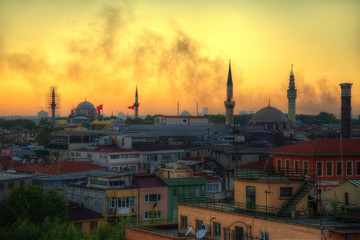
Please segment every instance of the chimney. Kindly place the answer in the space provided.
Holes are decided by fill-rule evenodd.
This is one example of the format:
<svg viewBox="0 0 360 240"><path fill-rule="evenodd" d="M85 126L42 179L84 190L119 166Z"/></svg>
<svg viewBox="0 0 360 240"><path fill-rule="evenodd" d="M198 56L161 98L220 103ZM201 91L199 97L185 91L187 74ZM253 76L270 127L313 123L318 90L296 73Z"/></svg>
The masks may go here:
<svg viewBox="0 0 360 240"><path fill-rule="evenodd" d="M343 84L339 84L341 88L341 130L342 138L351 138L351 91L352 83L341 83Z"/></svg>

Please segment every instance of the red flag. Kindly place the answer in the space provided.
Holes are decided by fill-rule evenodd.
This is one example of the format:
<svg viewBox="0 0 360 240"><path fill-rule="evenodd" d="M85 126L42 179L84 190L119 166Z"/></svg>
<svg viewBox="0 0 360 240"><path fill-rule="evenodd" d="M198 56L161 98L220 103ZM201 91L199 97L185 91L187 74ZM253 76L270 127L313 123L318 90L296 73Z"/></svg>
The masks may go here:
<svg viewBox="0 0 360 240"><path fill-rule="evenodd" d="M102 110L103 108L103 104L102 104L96 107L97 112L98 111Z"/></svg>
<svg viewBox="0 0 360 240"><path fill-rule="evenodd" d="M130 109L134 110L135 106L136 105L131 105L133 106L129 106L128 109Z"/></svg>

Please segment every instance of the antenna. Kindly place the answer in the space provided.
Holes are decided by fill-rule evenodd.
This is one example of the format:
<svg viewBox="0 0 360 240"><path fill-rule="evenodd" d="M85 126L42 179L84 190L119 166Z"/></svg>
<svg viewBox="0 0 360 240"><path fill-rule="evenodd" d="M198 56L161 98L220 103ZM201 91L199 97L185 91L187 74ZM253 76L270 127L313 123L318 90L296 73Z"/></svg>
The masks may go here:
<svg viewBox="0 0 360 240"><path fill-rule="evenodd" d="M190 233L192 229L191 225L186 232L185 235L186 236L188 236Z"/></svg>

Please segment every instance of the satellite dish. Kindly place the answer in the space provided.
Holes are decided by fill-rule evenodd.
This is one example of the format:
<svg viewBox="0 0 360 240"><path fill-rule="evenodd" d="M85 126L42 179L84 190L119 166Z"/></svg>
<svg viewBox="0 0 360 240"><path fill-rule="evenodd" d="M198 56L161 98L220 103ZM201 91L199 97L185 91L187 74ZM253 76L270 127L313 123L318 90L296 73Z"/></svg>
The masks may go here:
<svg viewBox="0 0 360 240"><path fill-rule="evenodd" d="M25 166L26 160L25 158L22 162L23 166L24 164Z"/></svg>
<svg viewBox="0 0 360 240"><path fill-rule="evenodd" d="M200 230L196 232L196 237L197 239L201 239L205 236L206 232L206 230L204 229L200 229Z"/></svg>
<svg viewBox="0 0 360 240"><path fill-rule="evenodd" d="M175 162L174 161L172 165L173 169L175 169L176 171L177 167L177 163Z"/></svg>
<svg viewBox="0 0 360 240"><path fill-rule="evenodd" d="M192 229L192 227L188 227L190 228L186 231L185 236L188 236L190 233Z"/></svg>
<svg viewBox="0 0 360 240"><path fill-rule="evenodd" d="M38 161L38 163L41 163L41 158L39 158Z"/></svg>
<svg viewBox="0 0 360 240"><path fill-rule="evenodd" d="M34 159L31 159L31 163L34 163Z"/></svg>

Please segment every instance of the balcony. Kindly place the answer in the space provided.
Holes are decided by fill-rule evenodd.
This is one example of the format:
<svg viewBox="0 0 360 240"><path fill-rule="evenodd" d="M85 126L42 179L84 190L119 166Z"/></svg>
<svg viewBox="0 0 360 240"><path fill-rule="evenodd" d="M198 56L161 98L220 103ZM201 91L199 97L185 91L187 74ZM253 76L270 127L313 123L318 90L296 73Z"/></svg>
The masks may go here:
<svg viewBox="0 0 360 240"><path fill-rule="evenodd" d="M235 180L247 180L263 182L276 182L299 181L316 181L317 177L315 171L311 171L297 168L286 168L288 169L279 168L271 170L257 169L240 169L235 169L235 174L234 176Z"/></svg>

